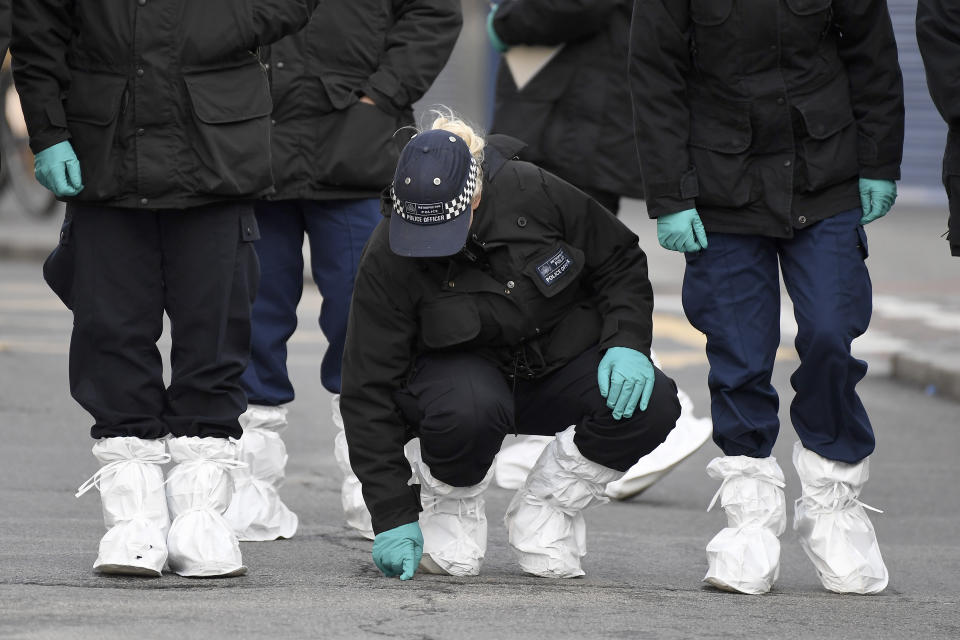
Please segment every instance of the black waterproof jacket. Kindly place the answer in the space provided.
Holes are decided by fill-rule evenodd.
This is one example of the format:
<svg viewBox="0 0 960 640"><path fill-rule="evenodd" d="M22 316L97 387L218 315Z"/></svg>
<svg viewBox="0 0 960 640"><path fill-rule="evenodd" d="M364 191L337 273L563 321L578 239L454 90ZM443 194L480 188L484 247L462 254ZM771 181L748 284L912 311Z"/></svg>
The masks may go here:
<svg viewBox="0 0 960 640"><path fill-rule="evenodd" d="M413 131L397 131L413 123L412 104L425 93L448 60L463 24L459 0L351 0L321 3L306 29L271 46L265 57L268 62L274 106L273 123L273 170L277 189L271 199L317 199L374 197L391 181L401 149ZM376 106L358 102L364 95L372 99Z"/></svg>
<svg viewBox="0 0 960 640"><path fill-rule="evenodd" d="M640 166L635 147L627 82L627 54L631 7L630 0L503 0L495 14L494 27L501 40L507 45L563 45L562 50L519 92L505 60L501 59L497 81L495 113L491 131L516 137L526 142L525 158L581 188L602 190L623 196L643 197Z"/></svg>
<svg viewBox="0 0 960 640"><path fill-rule="evenodd" d="M960 256L960 4L950 0L920 0L917 9L916 25L917 37L926 72L928 89L937 108L949 127L949 131L943 159L943 181L950 200L950 215L948 227L948 240L952 256Z"/></svg>
<svg viewBox="0 0 960 640"><path fill-rule="evenodd" d="M382 220L367 245L357 274L344 356L341 404L351 464L361 482L376 533L418 520L419 500L408 482L411 472L402 447L410 437L392 395L403 387L419 354L444 350L471 351L497 364L507 379L535 379L554 371L591 347L625 346L650 354L653 298L644 255L636 236L604 208L575 187L529 163L512 159L523 144L503 136L491 136L486 151L482 194L465 251L448 259L414 259L397 256L389 248L389 219Z"/></svg>
<svg viewBox="0 0 960 640"><path fill-rule="evenodd" d="M26 0L13 3L13 48L15 76L34 152L69 139L80 161L84 189L74 200L124 207L181 208L227 199L250 198L273 189L270 171L270 95L266 73L255 52L257 48L304 27L319 0L96 0Z"/></svg>
<svg viewBox="0 0 960 640"><path fill-rule="evenodd" d="M817 221L860 206L857 178L898 180L904 130L903 87L892 26L885 0L636 0L632 25L630 74L638 139L649 211L653 217L696 207L708 231L787 237Z"/></svg>

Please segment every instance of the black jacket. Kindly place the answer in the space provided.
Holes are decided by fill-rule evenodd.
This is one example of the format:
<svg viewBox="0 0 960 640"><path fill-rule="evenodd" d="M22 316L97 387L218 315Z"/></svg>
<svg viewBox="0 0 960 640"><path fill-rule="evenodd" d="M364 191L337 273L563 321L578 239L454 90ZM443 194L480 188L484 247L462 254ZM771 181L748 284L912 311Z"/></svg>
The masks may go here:
<svg viewBox="0 0 960 640"><path fill-rule="evenodd" d="M273 126L273 168L277 191L271 199L311 199L376 197L392 178L401 148L413 132L397 130L413 124L412 104L426 92L447 61L457 39L462 22L459 0L353 0L321 3L306 29L271 46L267 55L274 105ZM376 106L358 102L364 94L374 100Z"/></svg>
<svg viewBox="0 0 960 640"><path fill-rule="evenodd" d="M0 0L0 63L4 59L10 42L11 28L11 5L10 0Z"/></svg>
<svg viewBox="0 0 960 640"><path fill-rule="evenodd" d="M564 45L560 52L519 92L505 61L501 59L497 81L495 113L491 131L523 139L528 145L524 157L579 187L606 191L623 196L643 197L642 180L634 142L626 68L631 5L628 0L503 0L495 14L494 28L501 40L508 45Z"/></svg>
<svg viewBox="0 0 960 640"><path fill-rule="evenodd" d="M917 37L926 72L927 83L930 94L937 108L949 127L949 131L943 159L943 179L950 201L950 213L948 239L952 256L960 256L960 4L947 0L920 0L917 9L916 25Z"/></svg>
<svg viewBox="0 0 960 640"><path fill-rule="evenodd" d="M122 207L181 208L226 199L249 198L272 189L269 149L271 103L266 73L255 53L257 48L304 27L319 0L137 0L24 0L13 4L13 34L14 74L30 135L31 148L36 152L69 139L80 161L84 190L74 199Z"/></svg>
<svg viewBox="0 0 960 640"><path fill-rule="evenodd" d="M529 163L512 159L523 143L491 135L484 164L485 179L466 251L448 259L411 259L394 255L389 248L389 220L382 220L366 246L356 279L343 363L342 408L352 466L362 484L365 501L372 515L375 533L417 520L418 498L407 484L411 473L402 448L409 436L392 397L405 383L418 354L449 349L473 352L496 363L507 377L534 379L552 372L591 347L625 346L650 354L653 296L647 275L646 258L631 231L582 191Z"/></svg>
<svg viewBox="0 0 960 640"><path fill-rule="evenodd" d="M857 178L898 180L904 129L903 87L892 26L885 0L637 0L632 25L630 71L638 140L649 210L652 217L696 207L708 231L791 237L795 230L845 210L860 206Z"/></svg>

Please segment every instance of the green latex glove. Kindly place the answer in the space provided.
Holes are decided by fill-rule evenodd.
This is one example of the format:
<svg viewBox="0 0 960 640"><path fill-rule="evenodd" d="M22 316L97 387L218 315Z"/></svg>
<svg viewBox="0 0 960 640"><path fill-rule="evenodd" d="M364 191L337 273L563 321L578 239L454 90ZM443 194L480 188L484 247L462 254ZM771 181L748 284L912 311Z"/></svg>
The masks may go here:
<svg viewBox="0 0 960 640"><path fill-rule="evenodd" d="M422 557L424 540L418 522L411 522L380 533L375 536L372 553L374 564L388 577L399 576L401 580L408 580L412 579Z"/></svg>
<svg viewBox="0 0 960 640"><path fill-rule="evenodd" d="M638 406L641 411L645 411L653 390L655 377L654 367L645 355L633 349L624 347L612 347L607 350L598 368L598 382L601 395L607 399L607 407L613 410L613 419L630 418Z"/></svg>
<svg viewBox="0 0 960 640"><path fill-rule="evenodd" d="M76 155L69 141L63 141L45 149L36 154L34 161L35 169L35 176L39 183L54 193L57 197L74 196L80 193L84 187L82 183L80 165Z"/></svg>
<svg viewBox="0 0 960 640"><path fill-rule="evenodd" d="M865 225L885 215L895 202L897 195L897 190L895 182L890 180L879 180L860 178L859 185L863 214L860 220L860 225Z"/></svg>
<svg viewBox="0 0 960 640"><path fill-rule="evenodd" d="M499 5L494 4L491 8L486 21L486 30L491 44L496 51L503 53L509 49L509 46L504 43L497 34L493 25L494 18Z"/></svg>
<svg viewBox="0 0 960 640"><path fill-rule="evenodd" d="M657 220L657 232L659 244L667 249L680 252L695 252L707 248L707 238L705 230L696 209L691 209L661 216Z"/></svg>

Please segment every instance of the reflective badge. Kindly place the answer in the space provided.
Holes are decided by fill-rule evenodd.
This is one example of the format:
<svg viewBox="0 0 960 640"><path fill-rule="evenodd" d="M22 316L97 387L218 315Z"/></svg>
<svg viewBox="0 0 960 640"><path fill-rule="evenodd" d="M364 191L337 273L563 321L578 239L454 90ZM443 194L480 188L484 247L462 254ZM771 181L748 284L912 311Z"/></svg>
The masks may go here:
<svg viewBox="0 0 960 640"><path fill-rule="evenodd" d="M562 247L557 250L555 254L539 265L537 267L537 271L542 280L547 286L551 286L555 281L566 273L573 264L573 260Z"/></svg>

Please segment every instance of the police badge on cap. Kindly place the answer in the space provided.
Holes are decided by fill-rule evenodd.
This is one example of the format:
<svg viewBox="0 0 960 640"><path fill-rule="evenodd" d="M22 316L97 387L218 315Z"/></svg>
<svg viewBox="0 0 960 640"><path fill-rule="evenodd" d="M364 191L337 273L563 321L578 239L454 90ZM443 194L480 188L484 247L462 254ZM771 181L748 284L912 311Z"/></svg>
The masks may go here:
<svg viewBox="0 0 960 640"><path fill-rule="evenodd" d="M394 253L408 257L437 257L454 255L464 246L470 225L472 202L480 180L480 169L462 138L448 131L436 129L416 135L401 152L391 191L393 210L390 220L390 246Z"/></svg>

